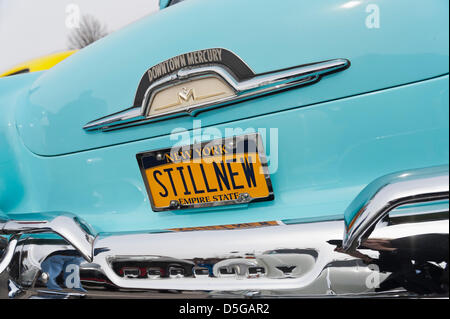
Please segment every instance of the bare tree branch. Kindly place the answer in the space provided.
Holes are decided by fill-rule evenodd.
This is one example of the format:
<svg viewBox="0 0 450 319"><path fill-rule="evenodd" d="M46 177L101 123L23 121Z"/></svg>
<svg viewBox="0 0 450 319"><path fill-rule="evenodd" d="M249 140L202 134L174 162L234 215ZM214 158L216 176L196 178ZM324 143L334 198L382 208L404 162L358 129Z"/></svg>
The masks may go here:
<svg viewBox="0 0 450 319"><path fill-rule="evenodd" d="M100 21L94 17L90 15L83 15L80 21L79 28L74 29L68 36L68 45L69 49L80 49L85 47L103 37L107 35L106 26L102 25Z"/></svg>

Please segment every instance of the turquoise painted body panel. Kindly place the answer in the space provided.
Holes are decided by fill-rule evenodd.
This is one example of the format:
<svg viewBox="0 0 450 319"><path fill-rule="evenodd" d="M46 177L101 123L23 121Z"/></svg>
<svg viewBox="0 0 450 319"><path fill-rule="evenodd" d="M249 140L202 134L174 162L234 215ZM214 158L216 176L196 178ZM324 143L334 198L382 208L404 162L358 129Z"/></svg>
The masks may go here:
<svg viewBox="0 0 450 319"><path fill-rule="evenodd" d="M191 128L194 118L188 116L106 134L86 133L81 127L88 122L132 106L137 87L143 73L152 66L167 59L186 52L215 47L228 49L238 55L257 73L261 73L294 66L337 58L348 58L353 65L347 70L328 76L317 84L256 101L247 102L198 114L195 119L200 119L203 126L211 126L240 119L364 93L426 79L448 73L448 1L431 1L419 10L409 1L380 1L380 29L368 29L365 24L368 13L364 10L369 2L363 1L356 7L346 8L346 1L241 1L233 0L205 1L189 0L163 10L107 37L68 58L35 81L26 100L17 110L17 121L24 143L33 153L48 156L68 153L164 135L178 127Z"/></svg>
<svg viewBox="0 0 450 319"><path fill-rule="evenodd" d="M380 176L401 170L449 164L448 1L433 1L419 11L411 8L411 1L380 1L381 27L375 30L364 27L366 1L353 8L342 7L343 1L300 2L204 1L190 0L166 9L115 33L70 57L49 71L0 79L0 213L18 215L32 212L67 211L80 216L98 232L131 231L292 219L329 219L342 216L346 207L367 184ZM331 75L312 85L202 113L195 117L188 116L110 132L86 132L81 128L86 122L130 107L142 73L151 66L178 54L210 47L223 47L236 53L257 73L334 58L348 58L353 65L347 70ZM174 128L185 128L190 138L184 137L183 143L230 136L229 129L260 130L269 157L275 201L181 211L156 212L152 211L135 155L140 152L171 147L176 142L169 136Z"/></svg>
<svg viewBox="0 0 450 319"><path fill-rule="evenodd" d="M204 208L199 210L156 213L152 212L135 157L138 152L171 146L173 142L166 136L62 156L44 157L33 154L21 144L15 146L20 166L17 178L25 183L16 187L23 190L24 194L8 192L2 196L1 203L5 210L15 212L64 210L74 212L98 230L105 231L137 230L222 224L307 217L325 217L343 213L346 207L364 186L379 176L400 170L448 163L448 75L440 78L322 104L306 108L300 108L230 123L216 127L224 134L224 128L238 125L243 127L270 128L275 123L283 123L278 130L278 169L271 176L275 194L275 201L215 209ZM298 134L292 134L292 127L298 127ZM273 150L266 144L266 150L269 155Z"/></svg>

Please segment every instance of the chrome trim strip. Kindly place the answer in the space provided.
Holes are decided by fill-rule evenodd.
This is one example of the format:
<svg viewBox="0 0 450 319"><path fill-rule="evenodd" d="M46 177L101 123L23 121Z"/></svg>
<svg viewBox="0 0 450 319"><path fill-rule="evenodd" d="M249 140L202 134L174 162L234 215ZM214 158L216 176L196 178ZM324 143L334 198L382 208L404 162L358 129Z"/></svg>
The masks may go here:
<svg viewBox="0 0 450 319"><path fill-rule="evenodd" d="M130 108L124 111L89 122L83 128L88 131L99 130L106 131L141 124L148 123L157 120L183 115L195 115L197 110L222 106L241 101L252 97L259 96L319 81L322 76L335 72L344 70L350 66L350 61L346 59L336 59L332 60L298 66L291 68L282 70L278 70L258 75L246 80L240 81L237 78L231 71L220 65L209 65L183 68L172 74L154 82L149 86L145 93L142 105ZM195 104L183 109L178 109L155 115L149 116L149 107L156 93L172 85L189 81L201 77L217 77L223 80L231 86L235 90L235 95L213 101Z"/></svg>
<svg viewBox="0 0 450 319"><path fill-rule="evenodd" d="M343 248L348 251L353 249L358 246L363 238L368 236L368 232L393 209L402 205L445 199L449 199L449 165L441 166L399 172L384 176L374 181L364 188L347 209L345 213L346 228L344 236Z"/></svg>

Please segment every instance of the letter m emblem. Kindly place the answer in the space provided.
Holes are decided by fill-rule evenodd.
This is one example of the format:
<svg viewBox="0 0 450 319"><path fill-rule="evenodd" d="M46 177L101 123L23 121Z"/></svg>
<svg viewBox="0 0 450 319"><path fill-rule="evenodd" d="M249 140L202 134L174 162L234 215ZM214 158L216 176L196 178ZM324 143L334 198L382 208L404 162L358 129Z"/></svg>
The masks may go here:
<svg viewBox="0 0 450 319"><path fill-rule="evenodd" d="M190 89L182 88L182 91L179 92L178 95L179 96L181 100L187 101L191 98L194 99L194 94L193 89Z"/></svg>

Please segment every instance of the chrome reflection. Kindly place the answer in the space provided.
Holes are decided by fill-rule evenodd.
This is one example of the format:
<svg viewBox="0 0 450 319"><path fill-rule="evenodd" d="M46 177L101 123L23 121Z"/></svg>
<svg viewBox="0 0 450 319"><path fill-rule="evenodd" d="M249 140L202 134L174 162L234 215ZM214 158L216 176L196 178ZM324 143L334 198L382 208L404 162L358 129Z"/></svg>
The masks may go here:
<svg viewBox="0 0 450 319"><path fill-rule="evenodd" d="M195 296L210 296L247 291L257 291L257 296L298 296L354 295L367 296L376 293L394 293L404 296L448 296L448 212L446 219L379 226L356 250L349 252L342 249L342 240L338 239L344 222L323 222L315 224L285 225L257 229L250 234L245 230L206 231L180 233L148 234L148 242L161 244L172 237L175 245L197 237L211 236L238 240L242 249L224 254L213 253L208 258L206 246L172 255L177 257L151 256L114 256L114 250L104 250L95 256L92 263L86 262L77 251L55 240L49 240L46 249L35 249L37 243L34 239L28 238L19 243L20 257L15 260L10 270L16 269L18 276L11 276L12 283L22 291L28 291L24 296L48 294L54 292L64 293L69 296L100 297L110 293L128 298L138 292L147 291L149 297L157 291L162 292L195 293ZM297 247L307 247L314 241L318 249L286 248L254 251L255 243L258 238L266 247L271 240L275 245L292 246L293 234L299 234ZM97 241L101 244L119 239L108 237ZM370 277L378 278L378 285L370 287ZM198 258L199 250L205 250L205 257ZM244 250L245 240L250 240L250 245ZM150 249L141 247L143 253L148 254ZM179 241L174 238L185 234ZM175 297L169 293L166 297ZM286 238L280 239L285 234Z"/></svg>
<svg viewBox="0 0 450 319"><path fill-rule="evenodd" d="M449 199L449 167L447 165L400 172L384 176L376 180L363 189L347 209L344 215L346 226L343 247L346 250L350 250L357 246L360 242L383 217L395 208L402 205Z"/></svg>
<svg viewBox="0 0 450 319"><path fill-rule="evenodd" d="M71 243L74 248L87 260L92 260L92 244L94 240L93 232L88 225L72 214L60 212L53 212L42 215L34 214L29 214L27 215L33 219L29 220L20 220L22 216L18 215L19 219L14 219L0 220L0 234L12 235L9 241L9 249L14 250L18 238L24 234L43 233L52 232L59 235Z"/></svg>
<svg viewBox="0 0 450 319"><path fill-rule="evenodd" d="M442 294L448 293L448 283L449 235L442 233L429 233L403 237L394 239L374 238L363 240L357 250L348 252L340 248L336 250L361 259L367 264L374 265L383 273L389 273L389 276L375 288L375 292L385 292L394 289L402 288L408 291L419 295ZM372 257L362 252L368 250L378 252L378 257Z"/></svg>
<svg viewBox="0 0 450 319"><path fill-rule="evenodd" d="M296 223L292 221L280 222L272 226L240 229L211 229L181 232L157 232L118 234L98 234L92 244L92 261L88 259L65 238L42 235L37 239L34 234L22 235L17 242L11 261L2 275L7 274L7 284L0 286L0 293L5 296L20 298L139 297L194 298L231 296L236 297L268 297L272 296L317 297L336 296L354 297L395 296L418 297L448 297L449 215L448 198L442 201L419 203L413 208L410 203L405 208L399 207L391 214L384 213L379 223L364 232L364 236L350 249L346 248L342 233L345 228L345 220ZM441 169L441 173L435 176L448 176L448 170ZM429 184L432 195L437 186ZM408 187L401 194L410 193L412 188ZM380 190L387 184L381 183ZM396 178L390 180L393 185ZM379 207L385 207L390 201Z"/></svg>

